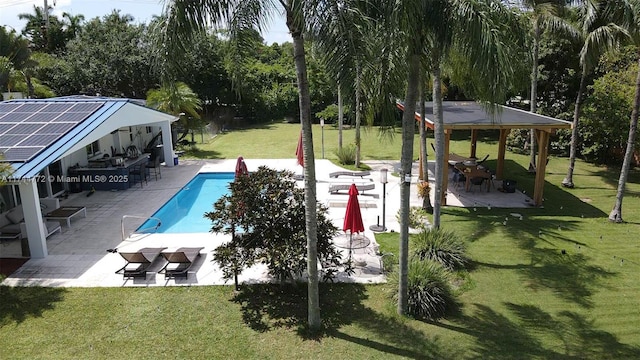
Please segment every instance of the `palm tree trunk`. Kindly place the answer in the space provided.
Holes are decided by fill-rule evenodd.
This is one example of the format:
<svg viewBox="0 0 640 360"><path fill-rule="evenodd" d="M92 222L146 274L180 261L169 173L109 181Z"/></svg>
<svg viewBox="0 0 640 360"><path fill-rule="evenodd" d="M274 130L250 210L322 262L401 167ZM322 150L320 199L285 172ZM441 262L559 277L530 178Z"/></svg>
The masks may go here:
<svg viewBox="0 0 640 360"><path fill-rule="evenodd" d="M338 146L340 151L342 149L343 141L343 119L344 115L343 108L343 104L340 86L340 84L338 84L338 131L339 129L338 138Z"/></svg>
<svg viewBox="0 0 640 360"><path fill-rule="evenodd" d="M537 109L537 80L538 74L539 52L539 47L540 29L537 20L534 24L533 55L533 62L531 78L531 89L530 108L530 112L535 113ZM536 160L536 139L534 130L530 129L529 133L530 139L530 158L529 171L535 172Z"/></svg>
<svg viewBox="0 0 640 360"><path fill-rule="evenodd" d="M420 109L421 119L419 127L420 135L420 158L422 170L422 174L420 174L422 180L428 183L429 179L428 174L428 165L427 142L427 133L425 123L426 113L425 95L426 97L426 76L422 76L420 80L420 91L419 95L420 99ZM429 194L423 198L423 209L433 214L433 207L431 203Z"/></svg>
<svg viewBox="0 0 640 360"><path fill-rule="evenodd" d="M636 90L630 122L630 127L625 155L618 183L615 205L609 215L609 220L618 223L623 222L622 215L622 203L626 185L628 174L631 164L632 157L635 149L635 144L640 104L640 53L639 51L638 64L638 72L636 82Z"/></svg>
<svg viewBox="0 0 640 360"><path fill-rule="evenodd" d="M408 254L409 236L408 232L410 199L410 192L411 186L410 179L412 167L413 155L413 147L415 127L414 120L419 81L420 55L411 53L408 60L409 62L407 90L404 104L405 108L403 113L402 124L401 179L400 192L400 245L399 268L398 313L402 315L407 313L408 305Z"/></svg>
<svg viewBox="0 0 640 360"><path fill-rule="evenodd" d="M572 133L571 135L569 165L566 177L562 180L562 186L569 188L574 188L573 177L573 172L574 172L579 132L578 131L579 119L581 110L583 93L585 88L587 69L586 65L583 65L582 70L581 79L576 100L572 128Z"/></svg>
<svg viewBox="0 0 640 360"><path fill-rule="evenodd" d="M440 216L442 204L442 196L446 189L443 189L443 174L447 169L444 163L444 147L445 138L443 121L442 98L442 87L439 61L434 64L433 77L433 102L434 124L434 134L436 146L435 157L435 180L434 199L433 222L433 227L437 230L440 226Z"/></svg>
<svg viewBox="0 0 640 360"><path fill-rule="evenodd" d="M356 149L355 164L356 168L360 168L361 154L361 133L360 135L361 117L362 110L361 103L361 70L357 61L356 64L356 68L355 91L355 106L356 110L355 115L355 143Z"/></svg>
<svg viewBox="0 0 640 360"><path fill-rule="evenodd" d="M307 241L308 303L308 323L310 330L317 331L321 325L320 308L319 303L317 239L316 189L315 163L311 125L310 102L310 96L305 57L304 42L301 29L296 26L290 9L287 9L287 25L293 38L294 60L298 85L299 96L300 118L302 126L303 136L304 162L305 218Z"/></svg>

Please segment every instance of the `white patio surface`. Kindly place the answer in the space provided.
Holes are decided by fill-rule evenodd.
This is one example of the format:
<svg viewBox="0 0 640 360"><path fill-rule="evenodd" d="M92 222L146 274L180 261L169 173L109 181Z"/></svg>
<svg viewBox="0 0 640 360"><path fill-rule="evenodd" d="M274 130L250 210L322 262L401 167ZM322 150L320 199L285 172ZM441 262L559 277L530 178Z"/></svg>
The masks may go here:
<svg viewBox="0 0 640 360"><path fill-rule="evenodd" d="M236 160L180 160L180 164L172 168L162 167L162 178L157 181L151 180L143 188L139 185L124 191L98 191L88 197L86 192L71 195L61 202L61 206L86 206L87 218L78 217L71 220L71 227L64 226L61 234L52 235L47 241L49 256L43 259L31 259L4 281L3 285L18 286L30 285L72 287L170 286L233 284L223 279L221 269L212 261L212 250L229 239L229 235L208 233L192 234L153 234L129 236L145 219L126 219L124 242L121 232L122 215L133 215L145 218L150 216L199 172L234 172ZM359 196L365 232L354 236L357 249L353 249L352 256L356 265L354 274L339 273L336 281L367 283L385 282L374 236L369 227L376 224L382 213L382 187L379 174L381 168L389 168L389 182L386 186L386 208L385 225L389 231L400 231L396 216L400 203L399 178L390 175L399 167L399 161L366 161L373 170L367 180L376 183L375 189ZM186 279L165 280L163 275L156 272L164 265L159 258L149 269L146 279L125 279L114 272L125 264L123 257L105 250L116 248L121 251L135 251L144 247L166 247L170 250L190 246L204 247ZM328 194L329 183L351 181L348 176L330 180L329 173L343 169L326 160L316 160L317 196L319 202L329 206L329 216L338 228L342 228L348 195L344 192L337 194ZM527 197L519 193L505 194L492 189L490 193L476 189L472 192L465 192L463 186L454 191L452 183L447 201L450 206L463 206L528 207ZM303 171L294 159L245 159L249 171L255 171L261 164L277 169L288 169L299 175ZM267 281L266 266L258 265L244 271L239 277L240 282L249 283ZM0 257L21 257L20 241L3 241L0 245ZM348 254L348 239L343 232L333 240L346 261ZM422 202L411 185L411 206L420 206ZM414 164L412 183L417 183L417 164ZM364 181L354 177L355 182ZM300 187L304 182L298 181Z"/></svg>

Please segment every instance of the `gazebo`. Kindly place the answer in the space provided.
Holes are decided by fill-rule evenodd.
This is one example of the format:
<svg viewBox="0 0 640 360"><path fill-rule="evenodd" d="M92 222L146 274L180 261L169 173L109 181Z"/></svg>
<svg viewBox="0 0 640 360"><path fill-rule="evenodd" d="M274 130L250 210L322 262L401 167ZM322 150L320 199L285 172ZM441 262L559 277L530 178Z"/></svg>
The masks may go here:
<svg viewBox="0 0 640 360"><path fill-rule="evenodd" d="M447 101L442 104L445 138L444 159L443 170L449 159L449 146L451 134L454 130L471 130L471 144L469 157L476 158L476 146L478 130L493 129L499 130L499 145L497 158L496 179L503 179L504 163L507 137L511 129L534 129L538 147L538 154L534 187L533 201L536 206L542 206L546 164L548 152L549 137L558 129L569 129L573 126L571 122L500 105L494 115L488 112L483 106L476 102L470 101ZM426 115L424 124L430 129L434 130L434 122L433 115ZM433 114L433 102L426 102L425 109L426 114ZM448 174L444 171L443 178L443 189L447 189L448 183ZM404 105L398 102L397 107L404 111ZM420 120L420 113L415 113L416 120ZM444 204L446 200L444 192L441 196Z"/></svg>

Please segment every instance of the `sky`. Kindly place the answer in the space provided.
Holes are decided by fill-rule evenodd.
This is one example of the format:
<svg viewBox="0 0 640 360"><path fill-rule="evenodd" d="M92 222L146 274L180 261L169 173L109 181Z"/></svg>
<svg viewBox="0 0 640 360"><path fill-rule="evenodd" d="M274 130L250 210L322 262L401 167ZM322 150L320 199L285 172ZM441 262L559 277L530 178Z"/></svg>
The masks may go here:
<svg viewBox="0 0 640 360"><path fill-rule="evenodd" d="M110 14L113 9L120 9L122 14L133 15L135 23L149 23L153 16L161 14L163 7L164 1L160 0L47 0L49 6L54 8L52 14L60 18L63 12L75 15L83 14L86 20ZM34 14L33 5L44 7L44 0L0 0L0 25L8 26L20 33L27 22L19 19L17 14L26 13ZM261 34L267 44L291 41L283 15L272 20L267 32Z"/></svg>

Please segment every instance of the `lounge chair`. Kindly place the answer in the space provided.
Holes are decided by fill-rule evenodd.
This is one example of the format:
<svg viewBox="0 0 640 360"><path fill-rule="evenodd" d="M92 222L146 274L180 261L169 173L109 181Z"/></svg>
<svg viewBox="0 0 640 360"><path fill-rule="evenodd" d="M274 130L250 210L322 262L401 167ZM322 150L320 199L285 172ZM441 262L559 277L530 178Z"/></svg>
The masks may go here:
<svg viewBox="0 0 640 360"><path fill-rule="evenodd" d="M329 174L330 179L331 178L337 178L340 176L344 176L359 177L363 178L370 175L370 171L336 171L338 172L333 172Z"/></svg>
<svg viewBox="0 0 640 360"><path fill-rule="evenodd" d="M118 274L122 274L125 279L130 278L142 277L146 278L147 270L150 266L159 256L162 251L168 248L165 247L158 248L146 247L134 252L118 252L127 262L125 266L115 272Z"/></svg>
<svg viewBox="0 0 640 360"><path fill-rule="evenodd" d="M333 194L336 193L341 190L348 191L351 185L351 183L333 183L335 184L331 184L329 188L329 192ZM362 183L360 184L356 184L356 187L360 194L363 194L365 190L371 190L375 189L375 184L373 183Z"/></svg>
<svg viewBox="0 0 640 360"><path fill-rule="evenodd" d="M170 252L162 252L162 255L167 262L167 263L159 272L165 274L165 279L170 278L183 277L188 278L188 271L192 266L195 260L200 256L200 251L205 247L181 247L174 251Z"/></svg>

